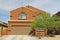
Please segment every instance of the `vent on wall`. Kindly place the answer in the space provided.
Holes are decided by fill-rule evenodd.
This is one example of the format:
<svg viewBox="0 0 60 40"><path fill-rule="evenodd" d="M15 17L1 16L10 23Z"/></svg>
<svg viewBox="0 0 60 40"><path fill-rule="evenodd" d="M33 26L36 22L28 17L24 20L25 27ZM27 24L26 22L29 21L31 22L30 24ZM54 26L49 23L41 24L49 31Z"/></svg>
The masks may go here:
<svg viewBox="0 0 60 40"><path fill-rule="evenodd" d="M12 17L11 15L10 17Z"/></svg>
<svg viewBox="0 0 60 40"><path fill-rule="evenodd" d="M36 16L31 16L34 17Z"/></svg>

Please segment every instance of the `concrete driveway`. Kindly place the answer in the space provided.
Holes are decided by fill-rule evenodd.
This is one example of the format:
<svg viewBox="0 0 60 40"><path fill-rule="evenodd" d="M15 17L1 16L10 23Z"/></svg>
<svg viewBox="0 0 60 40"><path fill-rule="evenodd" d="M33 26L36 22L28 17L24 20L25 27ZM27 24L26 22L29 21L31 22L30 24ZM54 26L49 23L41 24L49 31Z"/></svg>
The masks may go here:
<svg viewBox="0 0 60 40"><path fill-rule="evenodd" d="M37 37L30 36L26 35L5 35L1 37L0 36L0 40L60 40L60 35L56 35L55 37L43 37L40 39Z"/></svg>

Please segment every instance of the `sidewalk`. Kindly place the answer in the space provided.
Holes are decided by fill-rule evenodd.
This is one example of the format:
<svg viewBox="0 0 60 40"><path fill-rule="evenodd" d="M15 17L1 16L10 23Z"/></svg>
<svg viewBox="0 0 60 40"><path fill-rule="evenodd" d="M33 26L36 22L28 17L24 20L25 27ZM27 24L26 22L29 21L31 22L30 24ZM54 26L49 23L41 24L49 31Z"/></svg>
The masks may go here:
<svg viewBox="0 0 60 40"><path fill-rule="evenodd" d="M26 35L5 35L1 37L0 36L0 40L60 40L60 35L56 35L55 37L43 37L40 39L37 37L30 36Z"/></svg>

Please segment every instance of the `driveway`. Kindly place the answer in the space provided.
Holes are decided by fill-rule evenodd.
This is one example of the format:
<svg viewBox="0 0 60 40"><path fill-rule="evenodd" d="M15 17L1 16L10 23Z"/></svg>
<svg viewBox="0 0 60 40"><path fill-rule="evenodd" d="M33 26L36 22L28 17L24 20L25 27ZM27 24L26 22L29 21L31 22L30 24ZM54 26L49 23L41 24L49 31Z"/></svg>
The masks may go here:
<svg viewBox="0 0 60 40"><path fill-rule="evenodd" d="M56 35L55 37L43 37L40 39L37 37L30 36L26 35L5 35L1 37L0 36L0 40L60 40L60 35Z"/></svg>

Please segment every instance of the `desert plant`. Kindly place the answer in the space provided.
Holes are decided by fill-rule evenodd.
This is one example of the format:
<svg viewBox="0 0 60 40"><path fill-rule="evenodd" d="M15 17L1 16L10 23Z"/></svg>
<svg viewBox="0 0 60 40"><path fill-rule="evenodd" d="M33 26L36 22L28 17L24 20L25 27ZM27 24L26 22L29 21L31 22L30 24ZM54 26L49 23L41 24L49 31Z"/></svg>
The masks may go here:
<svg viewBox="0 0 60 40"><path fill-rule="evenodd" d="M30 26L33 28L37 28L35 27L42 28L47 27L47 21L49 20L50 16L51 15L47 13L43 13L42 15L41 13L42 17L40 15L36 17L38 18L36 20L32 22Z"/></svg>
<svg viewBox="0 0 60 40"><path fill-rule="evenodd" d="M30 26L32 29L35 28L37 28L41 30L42 29L43 31L45 27L46 28L47 27L47 23L50 17L50 14L48 13L43 13L39 15L38 15L36 20L33 21Z"/></svg>
<svg viewBox="0 0 60 40"><path fill-rule="evenodd" d="M31 26L31 28L44 28L47 27L48 29L49 34L55 34L57 29L58 30L60 28L60 17L59 18L57 18L57 16L50 16L50 14L49 13L43 13L42 15L37 16L37 19L35 21L32 22L30 26ZM59 19L59 20L58 19ZM58 20L58 21L57 20ZM49 31L50 31L50 32Z"/></svg>
<svg viewBox="0 0 60 40"><path fill-rule="evenodd" d="M60 20L59 16L58 18L57 15L55 15L51 17L49 21L48 19L48 24L47 22L48 28L51 34L55 34L59 32L56 32L59 30L60 26L60 22L59 18Z"/></svg>

